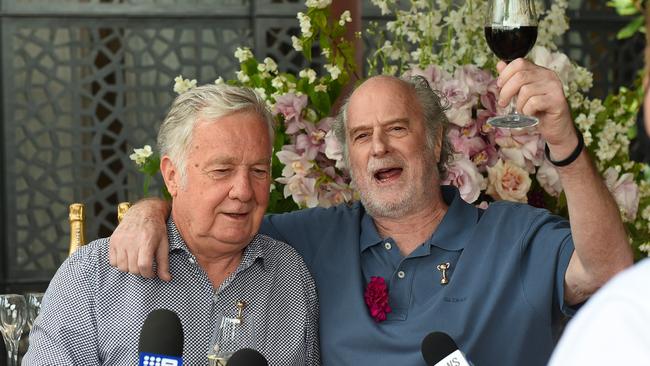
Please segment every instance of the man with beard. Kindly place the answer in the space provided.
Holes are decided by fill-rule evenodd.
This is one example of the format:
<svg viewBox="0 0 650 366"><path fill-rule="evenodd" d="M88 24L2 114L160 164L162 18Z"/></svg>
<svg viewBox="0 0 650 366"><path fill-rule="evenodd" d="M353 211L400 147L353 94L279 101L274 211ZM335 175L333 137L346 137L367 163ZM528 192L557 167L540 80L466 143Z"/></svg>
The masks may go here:
<svg viewBox="0 0 650 366"><path fill-rule="evenodd" d="M594 166L575 127L557 74L519 58L507 65L500 62L498 84L501 89L499 103L504 107L513 96L518 95L518 110L541 120L538 129L548 146L547 158L556 165L566 194L571 223L546 211L513 202L495 202L485 211L464 202L454 187L439 186L450 150L445 138L447 121L440 99L424 80L404 80L386 76L372 77L356 89L340 112L334 127L362 202L325 209L317 208L266 217L260 231L294 246L303 257L316 280L321 308L320 332L323 365L425 365L420 354L420 341L432 330L449 333L470 361L478 365L544 365L551 354L563 316L571 313L615 273L632 264L632 256L616 204ZM111 246L111 263L123 270L152 277L152 263L155 252L158 276L167 280L164 236L159 235L168 205L160 201L136 205L113 235ZM130 247L133 242L145 243L136 248Z"/></svg>

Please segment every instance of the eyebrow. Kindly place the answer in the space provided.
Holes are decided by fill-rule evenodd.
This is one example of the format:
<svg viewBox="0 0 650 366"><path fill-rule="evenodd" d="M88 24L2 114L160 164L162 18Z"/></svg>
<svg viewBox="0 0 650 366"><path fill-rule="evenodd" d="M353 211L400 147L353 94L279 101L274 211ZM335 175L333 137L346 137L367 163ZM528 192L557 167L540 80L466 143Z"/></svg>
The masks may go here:
<svg viewBox="0 0 650 366"><path fill-rule="evenodd" d="M408 124L410 123L410 120L406 117L401 117L392 119L388 120L379 122L381 126L385 126L393 124L402 122ZM359 126L349 130L349 135L352 136L357 132L359 131L366 130L371 128L371 126L366 125L364 126Z"/></svg>
<svg viewBox="0 0 650 366"><path fill-rule="evenodd" d="M213 165L238 165L237 160L236 158L232 157L220 157L209 161L206 165L208 166ZM255 165L270 164L271 162L271 157L267 158L263 158L256 161L249 165Z"/></svg>

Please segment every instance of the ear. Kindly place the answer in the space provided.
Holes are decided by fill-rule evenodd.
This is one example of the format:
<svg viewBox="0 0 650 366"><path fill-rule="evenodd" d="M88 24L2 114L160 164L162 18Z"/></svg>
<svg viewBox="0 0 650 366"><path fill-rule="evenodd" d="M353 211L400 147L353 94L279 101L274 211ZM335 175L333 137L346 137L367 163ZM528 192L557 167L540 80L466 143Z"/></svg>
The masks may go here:
<svg viewBox="0 0 650 366"><path fill-rule="evenodd" d="M180 175L175 166L169 157L165 155L161 159L160 166L160 170L164 181L168 191L172 197L176 197L176 196L181 185L180 179Z"/></svg>

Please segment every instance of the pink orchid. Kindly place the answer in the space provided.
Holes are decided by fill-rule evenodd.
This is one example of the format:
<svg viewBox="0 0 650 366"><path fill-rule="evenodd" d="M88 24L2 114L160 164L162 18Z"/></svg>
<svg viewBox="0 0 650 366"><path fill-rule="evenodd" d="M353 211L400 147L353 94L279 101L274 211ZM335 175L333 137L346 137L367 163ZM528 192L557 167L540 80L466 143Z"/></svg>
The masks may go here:
<svg viewBox="0 0 650 366"><path fill-rule="evenodd" d="M640 199L638 186L634 181L634 175L631 173L624 173L619 178L619 173L614 168L610 167L604 173L606 185L614 197L622 212L623 218L626 221L634 221L636 217Z"/></svg>
<svg viewBox="0 0 650 366"><path fill-rule="evenodd" d="M550 163L548 161L544 160L540 166L537 171L536 178L539 183L544 190L551 196L558 197L563 190L562 186L557 169Z"/></svg>
<svg viewBox="0 0 650 366"><path fill-rule="evenodd" d="M311 160L315 159L318 153L325 153L326 147L326 142L325 137L330 130L333 122L333 118L327 117L320 121L316 125L307 121L304 125L305 133L296 136L296 147L298 151L304 151L307 157Z"/></svg>
<svg viewBox="0 0 650 366"><path fill-rule="evenodd" d="M282 173L283 177L291 177L295 175L305 176L309 174L313 164L305 154L298 154L295 150L294 146L290 145L285 145L276 155L281 163L284 165Z"/></svg>
<svg viewBox="0 0 650 366"><path fill-rule="evenodd" d="M297 132L301 129L304 129L306 121L303 120L301 115L303 110L307 105L308 101L308 97L305 95L297 96L291 92L280 96L276 98L276 103L274 107L274 114L281 113L284 117L286 128L286 134L292 134Z"/></svg>
<svg viewBox="0 0 650 366"><path fill-rule="evenodd" d="M285 185L284 188L284 197L286 198L290 196L299 206L312 208L317 206L319 202L318 199L318 195L316 189L316 184L317 180L314 178L307 177L297 174L289 178L285 177L277 178L276 181Z"/></svg>
<svg viewBox="0 0 650 366"><path fill-rule="evenodd" d="M447 175L442 184L450 184L456 186L459 190L461 196L466 202L471 203L477 200L481 192L486 186L485 178L481 174L474 163L461 154L454 154L454 160L447 166Z"/></svg>
<svg viewBox="0 0 650 366"><path fill-rule="evenodd" d="M485 70L483 70L474 65L466 65L456 71L456 77L461 80L461 82L467 85L470 93L482 95L488 93L488 87L495 79L492 74Z"/></svg>

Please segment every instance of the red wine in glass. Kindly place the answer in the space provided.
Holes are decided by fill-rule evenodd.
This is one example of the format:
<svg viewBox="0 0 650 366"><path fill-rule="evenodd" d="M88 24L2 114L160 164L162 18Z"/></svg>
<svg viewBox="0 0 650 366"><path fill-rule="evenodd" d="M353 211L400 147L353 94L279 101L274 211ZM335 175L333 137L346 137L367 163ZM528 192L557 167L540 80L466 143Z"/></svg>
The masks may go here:
<svg viewBox="0 0 650 366"><path fill-rule="evenodd" d="M506 63L526 55L533 47L537 38L537 19L532 0L488 0L487 11L484 26L484 32L487 43L492 52ZM533 126L538 123L538 119L532 116L521 115L516 112L516 96L510 100L509 115L495 116L488 119L487 123L493 127L506 128L523 128Z"/></svg>
<svg viewBox="0 0 650 366"><path fill-rule="evenodd" d="M486 41L494 54L502 60L509 62L517 58L524 57L532 48L536 42L537 34L537 26L521 26L517 27L505 26L486 26L484 29Z"/></svg>

